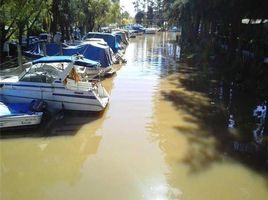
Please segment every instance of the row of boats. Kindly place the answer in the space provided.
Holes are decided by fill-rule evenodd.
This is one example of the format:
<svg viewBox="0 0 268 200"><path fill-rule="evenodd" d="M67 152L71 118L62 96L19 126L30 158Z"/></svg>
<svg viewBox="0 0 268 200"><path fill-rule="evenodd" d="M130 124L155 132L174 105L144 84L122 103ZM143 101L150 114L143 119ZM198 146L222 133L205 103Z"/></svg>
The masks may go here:
<svg viewBox="0 0 268 200"><path fill-rule="evenodd" d="M113 64L124 60L122 56L128 43L128 34L124 31L117 31L117 34L99 33L88 33L86 39L77 44L66 47L67 51L58 55L51 55L47 56L47 53L39 54L37 59L35 59L25 65L25 68L21 74L2 78L0 82L0 128L4 128L31 125L39 124L42 118L44 109L55 110L88 111L99 112L105 109L109 101L109 95L102 85L99 77L112 72L112 68ZM44 44L47 46L54 45L53 51L57 53L55 44ZM64 52L62 48L60 46L59 51Z"/></svg>

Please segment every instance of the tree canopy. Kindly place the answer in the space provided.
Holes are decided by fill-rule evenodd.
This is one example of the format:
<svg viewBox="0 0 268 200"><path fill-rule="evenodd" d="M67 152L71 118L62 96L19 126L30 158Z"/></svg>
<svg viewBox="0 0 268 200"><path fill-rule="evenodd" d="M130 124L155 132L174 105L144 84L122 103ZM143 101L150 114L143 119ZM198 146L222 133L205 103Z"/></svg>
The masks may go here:
<svg viewBox="0 0 268 200"><path fill-rule="evenodd" d="M229 51L234 54L234 52L246 46L252 45L253 43L258 44L258 50L254 50L259 53L264 54L265 52L264 45L267 49L267 37L264 30L264 24L268 18L268 0L257 0L259 1L251 0L163 0L164 12L171 23L181 26L182 30L181 35L181 43L190 45L198 41L211 38L216 38L227 46ZM258 24L249 23L256 19L260 20ZM248 19L248 24L243 24L242 19Z"/></svg>
<svg viewBox="0 0 268 200"><path fill-rule="evenodd" d="M41 32L49 32L53 34L57 32L61 32L64 39L70 39L72 30L75 27L80 29L82 33L94 30L98 30L101 26L105 26L111 23L116 23L120 25L122 20L120 4L118 0L0 0L0 63L3 59L3 47L5 42L13 38L17 38L21 42L22 35L38 34ZM125 22L129 16L125 12L124 18Z"/></svg>
<svg viewBox="0 0 268 200"><path fill-rule="evenodd" d="M134 9L135 7L136 14L135 18L137 23L142 23L146 25L157 25L162 26L164 21L163 8L163 0L135 0L133 3Z"/></svg>

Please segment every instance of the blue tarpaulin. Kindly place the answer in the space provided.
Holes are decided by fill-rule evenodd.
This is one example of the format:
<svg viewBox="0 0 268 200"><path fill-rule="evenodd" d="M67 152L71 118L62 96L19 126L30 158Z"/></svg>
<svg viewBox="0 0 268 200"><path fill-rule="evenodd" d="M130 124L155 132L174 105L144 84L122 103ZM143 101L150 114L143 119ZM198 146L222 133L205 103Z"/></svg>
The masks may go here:
<svg viewBox="0 0 268 200"><path fill-rule="evenodd" d="M61 55L61 49L60 45L59 45L55 43L49 43L47 44L46 45L46 55L49 56Z"/></svg>
<svg viewBox="0 0 268 200"><path fill-rule="evenodd" d="M75 46L71 46L64 48L63 49L63 55L69 55L80 54L84 56L84 57L92 60L97 61L101 64L101 67L107 67L113 64L112 57L109 47L104 45L101 45L96 42L86 42L82 44Z"/></svg>
<svg viewBox="0 0 268 200"><path fill-rule="evenodd" d="M28 50L24 51L23 50L23 55L30 58L34 59L39 58L43 56L43 53L41 51L40 43L34 43L34 44L30 46Z"/></svg>
<svg viewBox="0 0 268 200"><path fill-rule="evenodd" d="M64 62L71 63L69 62L74 62L75 65L83 66L88 67L95 67L99 65L100 65L100 63L89 59L79 57L71 56L45 56L47 57L43 57L36 60L32 61L33 64L44 63L51 63Z"/></svg>
<svg viewBox="0 0 268 200"><path fill-rule="evenodd" d="M90 32L86 34L83 39L92 38L100 38L104 40L113 51L115 53L117 53L119 49L120 45L120 41L117 41L117 39L115 35L107 33L91 32Z"/></svg>
<svg viewBox="0 0 268 200"><path fill-rule="evenodd" d="M107 67L113 64L112 58L112 54L110 50L109 46L100 44L100 43L91 41L93 42L85 42L79 45L75 46L70 46L62 45L62 47L61 48L59 44L53 43L48 43L45 48L47 57L48 56L53 56L62 55L71 56L76 54L80 54L84 56L86 58L95 61L99 62L101 65L101 67ZM43 51L40 50L40 44L36 44L29 50L24 52L24 55L28 57L34 58L34 59L43 57L44 56Z"/></svg>
<svg viewBox="0 0 268 200"><path fill-rule="evenodd" d="M12 103L6 104L2 102L0 102L0 118L2 117L16 115L31 114L29 103Z"/></svg>

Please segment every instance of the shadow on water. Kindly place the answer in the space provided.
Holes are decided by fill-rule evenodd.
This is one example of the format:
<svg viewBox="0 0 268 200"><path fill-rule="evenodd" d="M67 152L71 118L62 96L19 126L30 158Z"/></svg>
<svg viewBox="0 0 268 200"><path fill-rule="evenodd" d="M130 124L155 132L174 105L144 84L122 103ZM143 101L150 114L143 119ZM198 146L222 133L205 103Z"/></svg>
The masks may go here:
<svg viewBox="0 0 268 200"><path fill-rule="evenodd" d="M243 164L259 173L267 175L268 165L268 143L266 118L266 101L258 101L256 97L251 96L238 90L233 82L226 83L222 75L208 68L190 66L186 64L180 63L176 77L169 78L169 82L173 84L176 89L171 91L162 91L162 95L166 101L172 102L176 109L185 112L184 121L198 125L191 128L177 125L176 129L184 134L191 145L191 148L196 149L183 161L191 167L191 172L197 172L205 169L215 162L220 162L226 158L231 158Z"/></svg>
<svg viewBox="0 0 268 200"><path fill-rule="evenodd" d="M46 137L65 136L70 136L75 135L78 131L83 125L92 123L97 120L103 116L103 112L98 113L78 112L64 111L60 111L55 113L47 115L46 117L42 119L42 123L38 126L26 128L21 128L15 129L13 128L5 130L1 130L0 139L7 139L24 138L28 137L29 138Z"/></svg>

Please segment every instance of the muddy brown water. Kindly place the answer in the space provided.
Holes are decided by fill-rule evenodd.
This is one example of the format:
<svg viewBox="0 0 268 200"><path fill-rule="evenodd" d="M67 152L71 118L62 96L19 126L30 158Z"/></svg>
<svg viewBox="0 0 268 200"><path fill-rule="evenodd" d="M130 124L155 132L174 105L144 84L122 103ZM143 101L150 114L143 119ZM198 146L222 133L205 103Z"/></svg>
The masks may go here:
<svg viewBox="0 0 268 200"><path fill-rule="evenodd" d="M118 70L115 76L105 79L103 83L110 95L110 103L103 114L90 114L66 113L56 116L49 128L45 127L29 130L12 130L7 133L1 133L0 146L0 161L1 165L0 184L0 200L57 200L61 199L70 200L86 200L90 199L99 200L173 200L177 199L188 200L266 200L268 196L268 183L267 168L268 152L265 121L266 113L262 112L262 117L253 118L253 112L263 103L251 99L247 100L240 93L236 93L233 83L227 84L220 78L214 78L207 69L199 71L194 68L175 61L180 53L180 48L173 45L170 41L175 39L175 33L159 33L155 35L140 36L131 40L125 56L129 63L121 66L117 66Z"/></svg>

